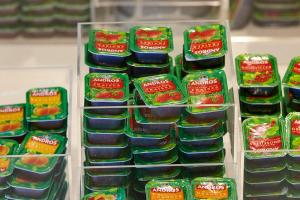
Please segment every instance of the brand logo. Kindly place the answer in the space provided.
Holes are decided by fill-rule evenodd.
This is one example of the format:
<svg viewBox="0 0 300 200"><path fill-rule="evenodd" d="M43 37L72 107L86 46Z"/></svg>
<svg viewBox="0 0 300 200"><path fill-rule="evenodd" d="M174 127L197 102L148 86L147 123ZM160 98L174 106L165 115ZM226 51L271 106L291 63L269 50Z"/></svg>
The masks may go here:
<svg viewBox="0 0 300 200"><path fill-rule="evenodd" d="M41 90L36 90L31 92L31 96L33 97L37 97L52 96L57 96L59 93L60 92L56 90L52 90L45 89Z"/></svg>
<svg viewBox="0 0 300 200"><path fill-rule="evenodd" d="M245 60L241 62L241 71L246 72L261 72L272 71L272 65L270 61L268 60Z"/></svg>
<svg viewBox="0 0 300 200"><path fill-rule="evenodd" d="M49 145L56 146L58 145L58 141L56 140L50 140L49 138L42 136L43 137L36 136L32 136L32 140L43 143Z"/></svg>
<svg viewBox="0 0 300 200"><path fill-rule="evenodd" d="M174 90L176 89L176 85L170 80L158 80L156 81L149 82L145 83L142 83L142 87L145 92L145 93L152 94L158 92L162 92L167 91Z"/></svg>
<svg viewBox="0 0 300 200"><path fill-rule="evenodd" d="M176 193L181 192L181 188L179 187L166 186L164 187L160 187L152 188L151 190L152 192L165 193Z"/></svg>
<svg viewBox="0 0 300 200"><path fill-rule="evenodd" d="M198 80L194 80L188 83L188 90L191 96L192 95L210 94L212 93L219 92L222 90L222 86L220 80L216 78L209 79L207 78L202 78Z"/></svg>
<svg viewBox="0 0 300 200"><path fill-rule="evenodd" d="M7 107L3 108L0 108L0 113L12 113L19 112L23 111L23 108L21 107Z"/></svg>
<svg viewBox="0 0 300 200"><path fill-rule="evenodd" d="M202 189L215 191L216 190L226 190L227 188L227 186L226 185L214 184L200 184L195 187L198 189Z"/></svg>

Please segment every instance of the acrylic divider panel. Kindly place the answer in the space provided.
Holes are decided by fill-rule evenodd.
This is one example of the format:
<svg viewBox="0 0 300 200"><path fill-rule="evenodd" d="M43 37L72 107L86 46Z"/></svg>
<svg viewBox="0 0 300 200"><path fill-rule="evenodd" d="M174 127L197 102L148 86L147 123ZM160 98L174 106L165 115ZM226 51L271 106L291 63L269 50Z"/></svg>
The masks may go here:
<svg viewBox="0 0 300 200"><path fill-rule="evenodd" d="M0 139L1 155L0 160L1 166L1 170L0 174L1 178L1 197L8 199L30 198L33 199L67 199L73 198L71 193L72 189L72 166L70 154L71 154L71 118L72 110L70 109L72 104L72 67L48 66L50 67L4 68L0 70Z"/></svg>
<svg viewBox="0 0 300 200"><path fill-rule="evenodd" d="M81 117L82 161L83 178L82 183L82 195L84 195L84 185L93 186L95 190L124 183L117 181L139 174L141 170L135 170L137 166L147 169L158 168L166 165L175 170L180 170L186 165L203 165L211 169L211 165L222 165L215 168L218 176L229 176L237 179L239 170L233 167L238 159L237 152L238 143L236 117L235 96L236 84L232 59L230 37L230 31L226 22L214 21L183 21L181 22L163 22L157 23L151 22L129 23L81 23L78 27L78 46L79 98ZM134 25L157 26L167 26L171 28L173 37L173 50L169 55L173 60L173 66L175 66L176 58L183 51L184 37L184 31L192 27L206 24L222 24L225 28L227 33L225 38L228 50L225 54L225 59L214 60L215 64L219 64L221 69L215 69L213 74L200 72L200 84L199 88L207 88L200 85L212 84L210 88L220 88L214 91L218 95L212 97L213 101L209 99L205 100L200 97L202 105L195 105L194 97L190 98L193 90L190 83L194 77L190 76L185 81L172 74L141 78L135 80L132 88L136 88L136 92L130 91L129 96L123 86L130 87L127 78L123 79L122 84L118 84L118 94L122 92L122 98L112 104L105 101L94 101L93 97L103 97L95 91L90 90L90 86L97 85L96 80L102 80L101 75L96 73L87 75L90 72L97 71L97 66L93 65L87 56L88 38L81 38L82 32L87 32L91 29L106 29L116 31L126 39L125 35L122 31L128 32ZM160 98L148 92L153 89L150 83L152 79L174 89L171 93L167 92ZM206 171L202 169L199 173L196 169L196 174L190 174L192 170L184 170L180 174L181 179L204 175L200 173ZM111 97L117 96L114 87L104 95ZM211 133L210 138L204 139L200 134ZM207 81L211 77L217 77L214 83ZM162 171L156 178L166 175ZM215 30L205 32L206 34L215 33ZM226 73L227 81L221 79ZM126 185L135 180L130 178ZM84 170L88 168L98 168L95 170ZM134 170L122 170L128 167ZM205 27L204 30L215 29ZM121 60L113 60L118 63ZM197 100L199 94L195 94ZM100 185L104 182L108 185ZM117 77L118 81L123 78ZM221 100L215 102L216 98ZM224 92L221 88L226 88ZM223 136L223 132L228 133ZM156 177L147 177L151 179ZM108 75L113 79L112 75Z"/></svg>

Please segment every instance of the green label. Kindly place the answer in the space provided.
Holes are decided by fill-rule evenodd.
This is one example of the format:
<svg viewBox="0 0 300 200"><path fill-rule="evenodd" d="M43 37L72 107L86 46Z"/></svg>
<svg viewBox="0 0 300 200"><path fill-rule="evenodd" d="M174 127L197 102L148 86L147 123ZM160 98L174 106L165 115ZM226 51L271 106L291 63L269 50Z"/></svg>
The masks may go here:
<svg viewBox="0 0 300 200"><path fill-rule="evenodd" d="M122 56L126 56L130 55L128 44L128 40L129 38L128 33L124 32L113 31L105 30L91 30L89 36L89 43L88 48L91 52L99 54L113 54Z"/></svg>
<svg viewBox="0 0 300 200"><path fill-rule="evenodd" d="M224 56L227 51L227 47L226 30L224 26L217 24L207 25L196 26L186 30L184 34L184 49L186 57L190 59L196 59L215 58L219 57Z"/></svg>
<svg viewBox="0 0 300 200"><path fill-rule="evenodd" d="M174 75L167 74L163 75L162 75L146 77L135 79L134 83L136 87L144 102L148 105L154 105L156 106L161 105L176 104L185 103L186 99L185 93L183 93L182 87L178 80Z"/></svg>
<svg viewBox="0 0 300 200"><path fill-rule="evenodd" d="M258 55L245 54L241 55L236 58L236 62L238 81L240 85L245 86L268 86L276 84L278 84L279 79L279 75L278 75L276 58L270 55Z"/></svg>
<svg viewBox="0 0 300 200"><path fill-rule="evenodd" d="M294 58L293 58L289 65L289 66L283 79L283 83L288 85L289 86L296 87L300 87L300 57L296 57Z"/></svg>
<svg viewBox="0 0 300 200"><path fill-rule="evenodd" d="M27 116L30 120L51 120L62 119L66 117L67 113L67 97L66 90L62 88L57 87L54 87L50 88L39 88L31 89L31 90L27 92L27 105L28 105L26 109L28 109L26 114Z"/></svg>
<svg viewBox="0 0 300 200"><path fill-rule="evenodd" d="M140 51L145 52L161 52L168 53L173 50L173 43L172 32L170 28L168 27L144 27L136 26L131 29L130 33L131 41L130 39L131 44L131 48L133 51L140 52Z"/></svg>
<svg viewBox="0 0 300 200"><path fill-rule="evenodd" d="M113 74L91 73L85 76L85 85L86 89L85 94L87 99L92 100L117 101L123 101L128 100L129 90L129 79L127 75L125 74L117 74L119 73Z"/></svg>
<svg viewBox="0 0 300 200"><path fill-rule="evenodd" d="M219 106L206 106L202 104L223 104L227 102L228 96L227 98L228 93L226 76L224 72L220 70L210 72L204 72L189 74L183 79L183 83L186 90L188 94L188 103L197 106L190 107L189 110L194 113L196 112L200 112L212 110L216 110L222 108Z"/></svg>

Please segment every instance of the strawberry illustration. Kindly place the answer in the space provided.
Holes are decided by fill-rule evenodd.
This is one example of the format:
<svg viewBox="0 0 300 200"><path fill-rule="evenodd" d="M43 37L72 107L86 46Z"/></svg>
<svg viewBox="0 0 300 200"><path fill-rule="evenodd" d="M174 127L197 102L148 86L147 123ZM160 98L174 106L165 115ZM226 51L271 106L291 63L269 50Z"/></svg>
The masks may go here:
<svg viewBox="0 0 300 200"><path fill-rule="evenodd" d="M121 37L121 35L119 34L108 34L101 32L97 32L96 34L96 38L101 40L103 39L110 42L114 42L118 41Z"/></svg>
<svg viewBox="0 0 300 200"><path fill-rule="evenodd" d="M117 91L112 93L112 98L116 99L120 99L124 97L124 92L120 90Z"/></svg>
<svg viewBox="0 0 300 200"><path fill-rule="evenodd" d="M215 29L207 29L209 30L199 31L191 32L189 35L189 36L192 40L199 39L207 40L208 39L215 35L216 31Z"/></svg>
<svg viewBox="0 0 300 200"><path fill-rule="evenodd" d="M103 99L112 98L112 93L107 91L102 91L104 92L98 92L95 97L99 99Z"/></svg>
<svg viewBox="0 0 300 200"><path fill-rule="evenodd" d="M161 103L162 103L166 102L170 100L170 95L167 93L163 93L165 94L159 94L155 97L155 101Z"/></svg>
<svg viewBox="0 0 300 200"><path fill-rule="evenodd" d="M215 95L213 100L215 104L223 104L224 102L224 98L221 94L217 94Z"/></svg>
<svg viewBox="0 0 300 200"><path fill-rule="evenodd" d="M143 38L156 38L162 35L162 31L158 30L144 30L140 29L136 31L136 35Z"/></svg>
<svg viewBox="0 0 300 200"><path fill-rule="evenodd" d="M182 97L181 93L176 91L177 92L172 93L171 96L173 100L178 101L182 99Z"/></svg>

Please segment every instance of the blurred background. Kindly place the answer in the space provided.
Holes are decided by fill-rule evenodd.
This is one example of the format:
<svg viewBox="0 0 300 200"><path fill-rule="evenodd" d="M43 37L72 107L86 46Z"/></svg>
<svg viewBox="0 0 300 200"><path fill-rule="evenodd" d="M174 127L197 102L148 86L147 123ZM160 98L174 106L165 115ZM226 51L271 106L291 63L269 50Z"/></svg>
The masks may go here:
<svg viewBox="0 0 300 200"><path fill-rule="evenodd" d="M108 22L135 20L149 20L153 21L160 20L217 19L230 21L234 55L246 52L263 52L272 53L278 56L280 65L286 65L292 57L299 54L300 39L299 35L300 29L300 0L178 0L59 0L1 0L0 7L0 66L57 65L76 65L76 45L77 23L90 21L97 22Z"/></svg>

